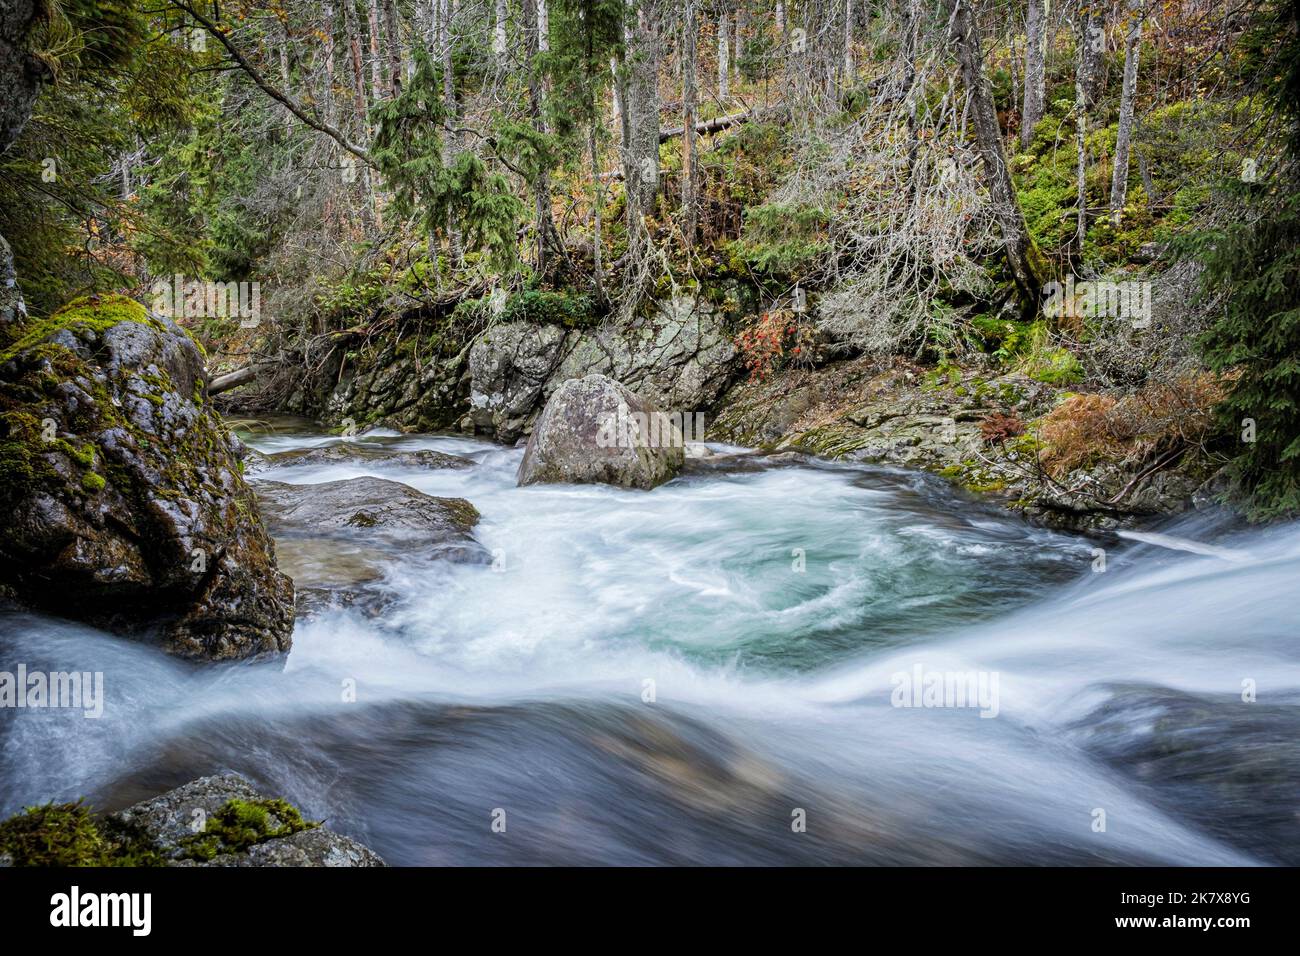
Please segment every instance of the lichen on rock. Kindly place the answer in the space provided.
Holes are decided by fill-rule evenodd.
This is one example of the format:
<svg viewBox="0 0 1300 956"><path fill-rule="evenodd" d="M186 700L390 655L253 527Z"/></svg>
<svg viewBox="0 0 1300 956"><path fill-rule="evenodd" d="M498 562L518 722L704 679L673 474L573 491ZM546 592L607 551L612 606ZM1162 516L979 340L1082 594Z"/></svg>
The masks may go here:
<svg viewBox="0 0 1300 956"><path fill-rule="evenodd" d="M256 499L242 477L230 434L203 398L205 376L202 350L189 334L167 318L151 315L136 301L117 295L80 298L46 320L25 322L0 331L0 580L25 604L121 632L157 635L168 652L195 659L236 659L289 650L293 617L293 584L276 566L273 544L258 514Z"/></svg>

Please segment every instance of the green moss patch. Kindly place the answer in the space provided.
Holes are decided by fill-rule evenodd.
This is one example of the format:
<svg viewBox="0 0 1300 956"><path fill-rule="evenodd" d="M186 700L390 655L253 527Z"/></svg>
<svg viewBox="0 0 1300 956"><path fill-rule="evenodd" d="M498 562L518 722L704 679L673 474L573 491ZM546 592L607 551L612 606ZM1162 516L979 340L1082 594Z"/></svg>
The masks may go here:
<svg viewBox="0 0 1300 956"><path fill-rule="evenodd" d="M14 866L65 867L160 866L165 861L148 840L133 832L95 819L80 800L74 803L50 804L28 808L22 813L0 823L0 855L11 856Z"/></svg>
<svg viewBox="0 0 1300 956"><path fill-rule="evenodd" d="M246 852L252 847L272 839L285 837L321 826L320 822L305 821L298 810L286 801L279 799L252 801L230 799L208 821L204 831L184 839L181 843L184 858L205 862L224 854Z"/></svg>

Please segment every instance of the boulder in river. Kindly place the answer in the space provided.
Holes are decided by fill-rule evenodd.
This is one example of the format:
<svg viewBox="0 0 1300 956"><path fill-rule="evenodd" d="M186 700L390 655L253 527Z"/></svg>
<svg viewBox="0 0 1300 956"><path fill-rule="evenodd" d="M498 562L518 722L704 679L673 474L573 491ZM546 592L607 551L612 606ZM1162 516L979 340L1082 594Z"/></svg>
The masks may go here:
<svg viewBox="0 0 1300 956"><path fill-rule="evenodd" d="M232 438L205 396L204 356L197 342L171 320L149 314L140 304L124 296L90 297L76 301L48 319L12 325L0 333L0 583L19 602L125 633L158 633L166 650L191 659L237 659L289 650L294 602L292 581L277 569L273 543L259 516L256 499L240 473Z"/></svg>
<svg viewBox="0 0 1300 956"><path fill-rule="evenodd" d="M456 561L485 561L488 553L470 534L479 517L478 511L465 499L430 496L399 482L368 476L336 481L302 485L262 480L253 483L272 533L281 538L339 539L363 544L381 551L430 550Z"/></svg>
<svg viewBox="0 0 1300 956"><path fill-rule="evenodd" d="M608 376L596 374L564 382L550 398L529 439L518 474L519 486L537 483L602 483L631 488L651 489L675 476L684 463L684 441L679 423Z"/></svg>
<svg viewBox="0 0 1300 956"><path fill-rule="evenodd" d="M463 469L473 467L474 462L469 459L429 449L403 450L386 447L380 444L347 441L338 443L275 453L266 456L258 464L259 470L272 466L293 466L345 464L365 465L370 464L396 468L423 469Z"/></svg>

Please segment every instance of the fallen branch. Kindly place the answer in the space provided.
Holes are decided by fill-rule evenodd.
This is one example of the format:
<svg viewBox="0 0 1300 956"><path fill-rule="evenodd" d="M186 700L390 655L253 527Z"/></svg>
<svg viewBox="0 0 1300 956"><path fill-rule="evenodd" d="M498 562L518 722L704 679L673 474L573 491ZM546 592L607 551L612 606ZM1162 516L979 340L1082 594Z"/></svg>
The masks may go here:
<svg viewBox="0 0 1300 956"><path fill-rule="evenodd" d="M228 373L213 378L209 383L206 392L209 397L225 392L255 380L258 374L258 365L250 364Z"/></svg>
<svg viewBox="0 0 1300 956"><path fill-rule="evenodd" d="M697 122L694 127L696 134L713 134L744 122L775 119L787 114L787 107L779 106L763 110L752 110L719 117L709 120ZM659 142L662 143L683 135L685 126L659 130Z"/></svg>

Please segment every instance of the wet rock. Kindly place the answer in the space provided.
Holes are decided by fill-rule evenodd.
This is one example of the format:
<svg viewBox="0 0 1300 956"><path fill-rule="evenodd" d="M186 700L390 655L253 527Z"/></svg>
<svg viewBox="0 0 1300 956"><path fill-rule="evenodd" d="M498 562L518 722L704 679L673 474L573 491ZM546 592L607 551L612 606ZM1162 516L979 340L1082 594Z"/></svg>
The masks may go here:
<svg viewBox="0 0 1300 956"><path fill-rule="evenodd" d="M1115 686L1109 699L1070 727L1070 733L1084 749L1147 788L1148 798L1174 815L1233 845L1247 848L1269 862L1292 866L1300 864L1300 806L1295 795L1300 791L1300 706L1293 700L1270 704L1261 700L1243 701L1240 695L1200 696L1155 686Z"/></svg>
<svg viewBox="0 0 1300 956"><path fill-rule="evenodd" d="M140 304L119 295L81 299L45 321L23 325L0 339L0 556L0 580L25 604L122 632L157 634L168 652L195 659L237 659L288 651L292 639L293 582L277 569L274 547L259 515L256 499L242 477L229 431L204 397L204 360L198 345L172 321L148 314Z"/></svg>
<svg viewBox="0 0 1300 956"><path fill-rule="evenodd" d="M202 778L109 816L110 821L138 833L151 842L171 866L256 866L369 867L385 865L382 859L370 849L350 838L321 827L314 827L260 841L236 852L220 853L207 860L187 859L187 843L231 801L249 804L270 805L268 824L272 832L284 828L289 821L277 818L275 805L238 774L227 773Z"/></svg>
<svg viewBox="0 0 1300 956"><path fill-rule="evenodd" d="M651 312L628 325L583 329L524 321L496 323L457 356L418 363L393 343L382 346L364 368L349 369L325 405L328 419L386 423L404 430L430 431L454 426L510 444L531 430L547 399L567 380L597 373L616 379L661 408L684 414L705 412L736 375L739 365L730 330L707 302L685 297L658 303Z"/></svg>
<svg viewBox="0 0 1300 956"><path fill-rule="evenodd" d="M685 462L680 431L666 434L658 426L667 419L658 409L615 381L601 374L566 381L549 400L528 442L518 473L518 485L541 483L601 483L648 490L673 478Z"/></svg>
<svg viewBox="0 0 1300 956"><path fill-rule="evenodd" d="M430 496L399 482L373 477L358 478L307 485L299 485L256 479L253 485L272 533L279 538L331 538L360 543L385 552L426 551L454 560L475 562L488 560L487 552L470 534L480 515L465 499Z"/></svg>
<svg viewBox="0 0 1300 956"><path fill-rule="evenodd" d="M265 456L266 467L342 464L371 464L397 468L460 469L474 467L472 460L430 449L404 450L388 448L383 445L358 442L341 442L341 443L287 451Z"/></svg>

